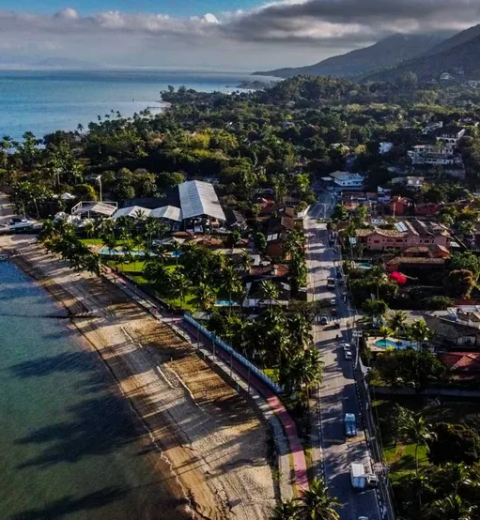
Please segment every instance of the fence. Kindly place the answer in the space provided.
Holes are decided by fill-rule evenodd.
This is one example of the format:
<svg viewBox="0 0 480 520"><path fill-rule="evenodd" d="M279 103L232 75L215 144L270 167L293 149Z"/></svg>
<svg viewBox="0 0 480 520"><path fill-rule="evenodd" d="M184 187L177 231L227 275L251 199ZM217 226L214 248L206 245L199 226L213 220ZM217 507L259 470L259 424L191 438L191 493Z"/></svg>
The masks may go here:
<svg viewBox="0 0 480 520"><path fill-rule="evenodd" d="M200 324L186 312L183 318L186 322L202 333L206 337L212 341L212 343L218 346L234 358L241 364L255 375L259 379L269 387L274 393L279 394L282 392L281 387L275 383L259 369L243 356L237 352L225 342Z"/></svg>

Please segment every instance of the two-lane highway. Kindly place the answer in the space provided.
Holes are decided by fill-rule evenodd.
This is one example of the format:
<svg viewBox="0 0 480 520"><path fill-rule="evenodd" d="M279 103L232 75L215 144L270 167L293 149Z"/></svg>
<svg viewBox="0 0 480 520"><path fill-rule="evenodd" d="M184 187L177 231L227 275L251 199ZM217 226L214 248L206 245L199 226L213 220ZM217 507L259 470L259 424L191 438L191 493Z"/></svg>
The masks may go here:
<svg viewBox="0 0 480 520"><path fill-rule="evenodd" d="M356 520L363 516L371 520L382 520L376 490L370 489L359 492L352 488L350 478L350 463L355 462L362 462L368 470L372 466L363 428L362 408L354 376L352 360L345 359L342 341L350 342L352 319L342 297L342 291L338 283L334 293L326 286L328 277L336 276L339 257L329 245L328 234L325 224L317 222L318 218L328 217L336 200L332 194L325 193L311 212L305 223L308 245L309 294L311 300L336 297L338 318L341 324L340 330L330 326L314 325L314 336L316 347L320 350L325 364L324 379L318 396L319 414L318 427L320 431L313 438L318 440L318 449L314 451L322 456L321 470L325 473L326 482L334 496L338 498L342 504L340 515L341 520ZM344 413L353 413L357 416L358 436L346 441L344 430Z"/></svg>

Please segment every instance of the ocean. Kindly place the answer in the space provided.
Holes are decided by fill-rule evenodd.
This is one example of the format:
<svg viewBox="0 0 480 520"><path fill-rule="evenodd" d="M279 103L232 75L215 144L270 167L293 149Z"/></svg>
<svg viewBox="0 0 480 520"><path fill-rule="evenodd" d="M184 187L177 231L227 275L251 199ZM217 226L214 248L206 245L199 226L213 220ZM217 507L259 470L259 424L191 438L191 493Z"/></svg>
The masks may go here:
<svg viewBox="0 0 480 520"><path fill-rule="evenodd" d="M171 85L177 88L181 86L207 92L214 91L232 92L242 80L251 79L247 74L140 70L108 71L0 71L0 137L7 135L19 140L26 131L30 131L40 138L46 134L58 130L75 130L79 123L85 127L93 120L114 110L128 116L152 106L153 111L161 109L160 91L165 90Z"/></svg>
<svg viewBox="0 0 480 520"><path fill-rule="evenodd" d="M66 321L49 317L61 311L35 283L7 262L0 262L0 519L5 520L134 520L174 520L176 504L158 473L153 471L153 463L162 464L162 460L138 440L139 425L126 401L117 391L115 381L96 354L77 342L77 336L67 326Z"/></svg>

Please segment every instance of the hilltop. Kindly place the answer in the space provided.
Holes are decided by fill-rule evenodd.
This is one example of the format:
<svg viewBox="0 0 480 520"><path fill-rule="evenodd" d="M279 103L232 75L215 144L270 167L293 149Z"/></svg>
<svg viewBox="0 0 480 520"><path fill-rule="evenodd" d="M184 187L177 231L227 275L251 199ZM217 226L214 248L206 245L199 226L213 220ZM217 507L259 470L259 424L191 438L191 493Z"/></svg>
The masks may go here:
<svg viewBox="0 0 480 520"><path fill-rule="evenodd" d="M265 75L286 78L301 75L324 76L352 77L361 76L375 70L386 67L392 67L403 61L408 60L428 50L432 49L449 37L452 33L437 33L425 35L410 35L396 34L383 39L371 46L349 52L345 54L332 57L310 66L294 68L285 68L264 72L255 72L254 75Z"/></svg>

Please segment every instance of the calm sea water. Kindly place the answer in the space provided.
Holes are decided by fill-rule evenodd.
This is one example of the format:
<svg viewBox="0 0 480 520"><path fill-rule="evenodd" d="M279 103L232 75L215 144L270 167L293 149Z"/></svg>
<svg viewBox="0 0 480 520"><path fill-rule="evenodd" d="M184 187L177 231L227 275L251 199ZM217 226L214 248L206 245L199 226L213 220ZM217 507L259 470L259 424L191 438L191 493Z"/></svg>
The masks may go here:
<svg viewBox="0 0 480 520"><path fill-rule="evenodd" d="M80 520L173 520L177 518L170 493L152 470L152 452L138 442L138 425L126 401L116 393L113 379L96 355L78 344L62 320L44 317L60 313L59 309L48 299L43 291L11 265L0 262L0 519L5 520L53 520L57 519Z"/></svg>
<svg viewBox="0 0 480 520"><path fill-rule="evenodd" d="M182 85L201 91L234 91L241 80L248 79L247 75L211 73L185 72L141 71L46 71L0 71L0 136L7 135L19 139L25 131L29 130L39 137L56 130L75 130L78 124L85 126L99 115L103 116L112 110L118 111L127 116L149 107L160 107L160 91L166 90L168 85L178 87Z"/></svg>

